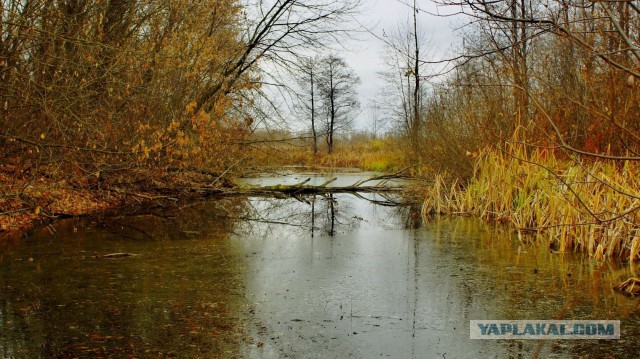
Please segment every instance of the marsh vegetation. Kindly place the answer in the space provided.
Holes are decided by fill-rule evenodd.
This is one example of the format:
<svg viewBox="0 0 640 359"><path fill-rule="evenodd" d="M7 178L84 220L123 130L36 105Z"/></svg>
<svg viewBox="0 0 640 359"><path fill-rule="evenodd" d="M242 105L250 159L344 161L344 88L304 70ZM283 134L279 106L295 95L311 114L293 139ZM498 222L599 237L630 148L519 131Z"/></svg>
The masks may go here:
<svg viewBox="0 0 640 359"><path fill-rule="evenodd" d="M638 295L635 263L640 257L640 9L633 1L539 0L532 1L420 0L384 2L388 9L405 9L404 18L392 27L369 26L360 19L368 0L62 0L56 1L0 0L0 299L0 357L161 356L277 357L324 353L337 356L399 355L409 357L477 354L550 356L599 354L621 358L637 352L637 305L612 290ZM489 344L469 342L464 328L470 319L480 317L621 318L624 339L615 343ZM361 70L348 59L357 41L372 41L384 48L375 60L384 66L378 75L383 85L369 98L363 98ZM429 21L439 16L455 19L457 46L442 51L431 43Z"/></svg>

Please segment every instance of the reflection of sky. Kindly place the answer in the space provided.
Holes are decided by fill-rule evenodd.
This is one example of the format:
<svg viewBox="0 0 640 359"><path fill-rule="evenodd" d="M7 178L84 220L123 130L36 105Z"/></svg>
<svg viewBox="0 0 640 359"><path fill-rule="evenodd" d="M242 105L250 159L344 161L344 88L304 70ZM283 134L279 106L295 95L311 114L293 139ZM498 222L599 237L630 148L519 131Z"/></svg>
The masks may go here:
<svg viewBox="0 0 640 359"><path fill-rule="evenodd" d="M293 199L252 198L251 203L264 220L244 223L245 232L237 232L233 240L248 253L246 295L252 309L254 326L250 334L261 345L245 347L247 356L268 358L289 357L425 357L472 357L480 352L482 357L526 357L536 351L543 357L578 357L597 349L601 353L616 353L615 357L637 347L635 342L609 342L605 349L600 342L574 341L560 347L553 343L542 346L533 341L474 341L469 339L469 319L546 319L560 316L564 319L618 319L621 313L633 313L635 305L610 290L609 279L595 278L581 261L549 253L546 247L521 247L507 228L492 228L470 219L433 219L421 228L405 229L411 212L408 208L378 206L366 200L382 199L370 193L365 199L349 194L335 194L333 204L336 226L335 234L331 237L326 229L330 222L330 199L319 196L315 197L315 236L310 231L311 204ZM299 182L310 174L297 174L291 177L252 179L252 183L273 184ZM340 178L339 185L349 184L365 176L349 173ZM273 223L291 215L293 226ZM637 322L636 315L623 314L628 324Z"/></svg>
<svg viewBox="0 0 640 359"><path fill-rule="evenodd" d="M382 206L373 204L399 202L398 193L339 193L337 194L307 195L297 199L293 198L277 199L256 197L250 200L250 209L245 218L249 218L253 220L241 224L241 233L262 237L269 235L275 230L280 230L279 226L284 222L289 224L285 235L289 237L310 237L312 226L315 236L333 232L338 233L355 230L379 230L383 228L405 228L410 208ZM294 172L285 172L281 176L275 177L242 178L233 180L241 186L255 186L292 185L302 183L317 186L325 184L329 180L335 179L327 187L337 187L350 186L379 175L375 172L344 172L338 173ZM402 186L401 180L383 182L379 180L364 182L364 186Z"/></svg>
<svg viewBox="0 0 640 359"><path fill-rule="evenodd" d="M469 321L473 319L546 319L560 316L564 319L617 319L623 313L623 336L636 337L638 318L635 304L621 296L611 292L606 270L588 274L592 269L577 260L549 253L545 246L527 248L524 254L508 230L496 230L470 219L436 219L422 228L403 230L401 214L393 215L394 209L375 205L347 194L336 195L337 219L341 224L333 237L322 231L312 238L308 228L262 223L253 223L254 235L242 234L232 239L246 252L246 293L253 317L248 334L261 344L245 346L247 357L264 358L295 357L343 357L448 358L493 357L529 357L536 351L544 358L591 357L586 353L615 353L615 357L634 357L623 353L636 352L638 341L568 341L560 346L552 341L541 346L537 341L486 341L469 339ZM291 200L261 200L265 210L270 201L280 211L297 213L296 221L310 215L307 205ZM326 225L326 203L316 202L317 216Z"/></svg>
<svg viewBox="0 0 640 359"><path fill-rule="evenodd" d="M302 238L306 239L312 237L311 230L313 226L313 236L326 236L332 231L337 234L344 233L376 231L383 229L395 229L404 227L409 212L409 208L374 205L375 202L383 202L395 199L394 195L366 194L357 195L346 193L341 194L306 196L299 199L288 198L284 199L263 198L257 197L250 200L250 209L243 218L250 220L239 224L241 228L236 228L236 234L258 238L270 236L277 232L277 237L282 238L295 239Z"/></svg>
<svg viewBox="0 0 640 359"><path fill-rule="evenodd" d="M243 231L237 231L235 239L251 255L247 263L252 274L247 284L250 301L255 307L256 324L269 337L261 338L261 333L252 333L264 346L257 350L249 349L249 357L281 357L285 354L295 357L316 357L308 353L323 353L318 357L361 357L369 353L406 354L411 347L411 312L407 296L407 287L412 285L403 276L407 274L411 258L407 249L414 232L401 230L407 212L394 207L377 206L366 200L384 200L380 195L367 193L361 198L345 193L331 196L313 196L304 198L313 203L315 235L310 235L312 205L294 199L276 199L254 198L250 202L263 221L245 222ZM335 236L329 235L332 209L335 223ZM290 225L276 224L284 216L291 216ZM353 184L354 176L340 181ZM359 335L358 340L348 339L352 335Z"/></svg>
<svg viewBox="0 0 640 359"><path fill-rule="evenodd" d="M380 172L363 172L359 171L351 173L342 171L338 173L298 172L285 172L280 176L233 179L236 183L243 186L247 185L254 186L269 186L281 184L284 185L292 185L301 183L308 179L310 180L304 184L309 185L319 186L336 177L336 180L328 184L329 187L346 186L354 185L358 182L382 175ZM381 184L381 181L375 180L364 183L365 186L372 186ZM400 180L385 182L390 187L402 182Z"/></svg>

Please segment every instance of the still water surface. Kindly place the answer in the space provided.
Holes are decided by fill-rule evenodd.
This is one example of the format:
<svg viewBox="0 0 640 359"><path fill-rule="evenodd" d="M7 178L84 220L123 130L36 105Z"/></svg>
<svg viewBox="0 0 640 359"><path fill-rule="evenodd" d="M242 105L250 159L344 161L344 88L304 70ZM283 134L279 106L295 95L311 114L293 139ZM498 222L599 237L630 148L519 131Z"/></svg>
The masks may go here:
<svg viewBox="0 0 640 359"><path fill-rule="evenodd" d="M552 253L543 246L522 246L508 230L467 218L441 218L422 223L418 205L388 206L398 198L369 194L341 194L300 198L231 197L197 202L179 210L148 210L143 214L128 214L96 220L72 220L57 224L55 235L45 228L27 238L0 244L0 358L68 357L291 358L410 358L531 357L637 358L640 351L640 302L616 294L610 288L634 274L634 267L595 263L587 258ZM620 319L623 339L612 341L469 341L469 321L473 319ZM296 183L310 174L244 180L250 184ZM343 174L334 185L351 184L366 174ZM119 252L135 254L129 257L105 258L100 256ZM327 177L318 174L311 182L323 183Z"/></svg>

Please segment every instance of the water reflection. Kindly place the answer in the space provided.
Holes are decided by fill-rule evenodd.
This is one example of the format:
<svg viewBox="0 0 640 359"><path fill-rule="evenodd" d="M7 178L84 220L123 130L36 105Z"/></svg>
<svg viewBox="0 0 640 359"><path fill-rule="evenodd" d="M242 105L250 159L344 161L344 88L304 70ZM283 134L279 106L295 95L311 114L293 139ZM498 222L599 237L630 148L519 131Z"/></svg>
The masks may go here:
<svg viewBox="0 0 640 359"><path fill-rule="evenodd" d="M241 218L244 222L239 223L235 230L242 230L243 235L266 236L266 233L288 227L298 227L302 229L298 233L308 232L311 237L321 235L333 236L338 233L360 229L401 228L407 229L420 227L421 222L419 205L403 201L398 195L380 194L328 194L307 196L298 198L284 198L278 199L263 197L256 197L249 200L248 209Z"/></svg>
<svg viewBox="0 0 640 359"><path fill-rule="evenodd" d="M622 323L622 339L618 341L509 341L491 344L495 346L502 344L511 356L538 357L598 357L633 358L640 350L637 340L640 335L638 303L615 293L612 289L615 284L632 275L638 267L611 263L598 263L586 257L555 253L543 245L536 247L519 245L518 241L506 239L510 237L505 228L480 225L474 219L437 219L426 225L426 230L432 234L434 250L442 256L450 258L452 253L455 261L443 264L444 272L449 273L453 291L460 298L464 320L481 319L612 319L619 319Z"/></svg>
<svg viewBox="0 0 640 359"><path fill-rule="evenodd" d="M613 285L633 274L634 266L597 263L587 258L552 253L545 246L523 247L506 227L493 227L476 220L464 218L438 218L420 228L417 205L394 208L376 206L348 195L337 195L332 198L312 201L307 205L301 201L278 200L276 213L296 213L297 227L283 227L268 221L241 225L248 231L239 239L253 255L248 265L247 294L256 307L253 328L262 328L251 333L262 345L249 352L255 357L306 356L307 352L320 353L328 357L387 355L394 357L471 357L479 353L499 357L554 357L583 356L595 353L600 356L633 357L640 349L634 340L639 336L637 303L612 292ZM468 339L469 322L473 319L621 319L623 324L623 340L603 342L593 341L472 341Z"/></svg>
<svg viewBox="0 0 640 359"><path fill-rule="evenodd" d="M423 225L417 205L389 206L399 199L393 196L336 194L298 198L235 197L196 202L175 210L153 210L90 221L70 221L56 225L57 236L45 230L29 238L0 244L0 357L240 357L263 358L298 357L475 357L599 357L632 358L640 351L638 302L614 293L611 288L634 273L637 267L597 263L587 258L552 253L545 247L520 246L509 230L464 218L436 218ZM622 341L469 341L469 320L476 319L621 319ZM99 256L119 251L136 255L111 260Z"/></svg>
<svg viewBox="0 0 640 359"><path fill-rule="evenodd" d="M5 243L0 252L0 357L32 358L43 357L192 357L196 356L229 358L239 352L240 344L245 340L243 322L239 316L244 311L243 266L242 254L234 244L228 241L229 233L235 222L224 218L242 209L247 200L227 200L220 203L201 203L176 214L158 212L93 222L71 221L58 225L56 237L45 230L17 243ZM114 252L128 252L136 255L117 259L103 259L96 256ZM207 208L221 217L208 215Z"/></svg>

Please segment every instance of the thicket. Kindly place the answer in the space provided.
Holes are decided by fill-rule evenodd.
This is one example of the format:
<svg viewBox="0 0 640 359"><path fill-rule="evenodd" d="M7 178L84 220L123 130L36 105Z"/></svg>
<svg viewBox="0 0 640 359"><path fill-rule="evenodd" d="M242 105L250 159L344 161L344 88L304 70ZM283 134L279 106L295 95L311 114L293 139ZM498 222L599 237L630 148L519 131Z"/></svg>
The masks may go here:
<svg viewBox="0 0 640 359"><path fill-rule="evenodd" d="M582 250L598 258L617 255L633 260L639 257L638 245L640 184L636 180L640 164L640 100L637 81L640 77L640 9L631 2L599 2L540 0L531 2L505 1L465 1L446 4L460 6L472 19L465 36L464 51L454 62L450 76L424 93L421 112L423 124L421 157L432 172L441 174L425 204L425 212L450 212L471 213L510 222L519 230L544 233L554 248Z"/></svg>
<svg viewBox="0 0 640 359"><path fill-rule="evenodd" d="M245 2L234 0L58 0L54 1L0 0L0 211L2 230L13 214L26 212L51 214L61 207L51 204L66 195L68 202L79 202L83 196L90 202L109 201L109 196L154 187L186 186L189 178L197 179L201 185L214 186L225 182L220 179L247 156L247 137L257 126L254 115L261 112L253 103L265 95L261 88L271 74L261 68L284 68L308 49L317 49L337 40L346 29L344 18L357 9L358 1L300 0ZM188 178L177 179L173 174L191 172ZM75 195L57 193L59 189L76 191Z"/></svg>
<svg viewBox="0 0 640 359"><path fill-rule="evenodd" d="M243 136L243 129L231 108L235 94L254 85L250 74L245 75L233 83L233 89L207 99L206 104L196 102L203 94L228 80L229 62L245 49L239 35L240 6L236 0L176 1L79 0L75 1L1 1L0 60L2 110L0 140L3 170L15 174L19 172L34 180L44 176L68 180L83 186L89 178L104 178L116 173L136 168L198 167L223 168L235 149L227 139ZM211 111L201 111L205 104Z"/></svg>

